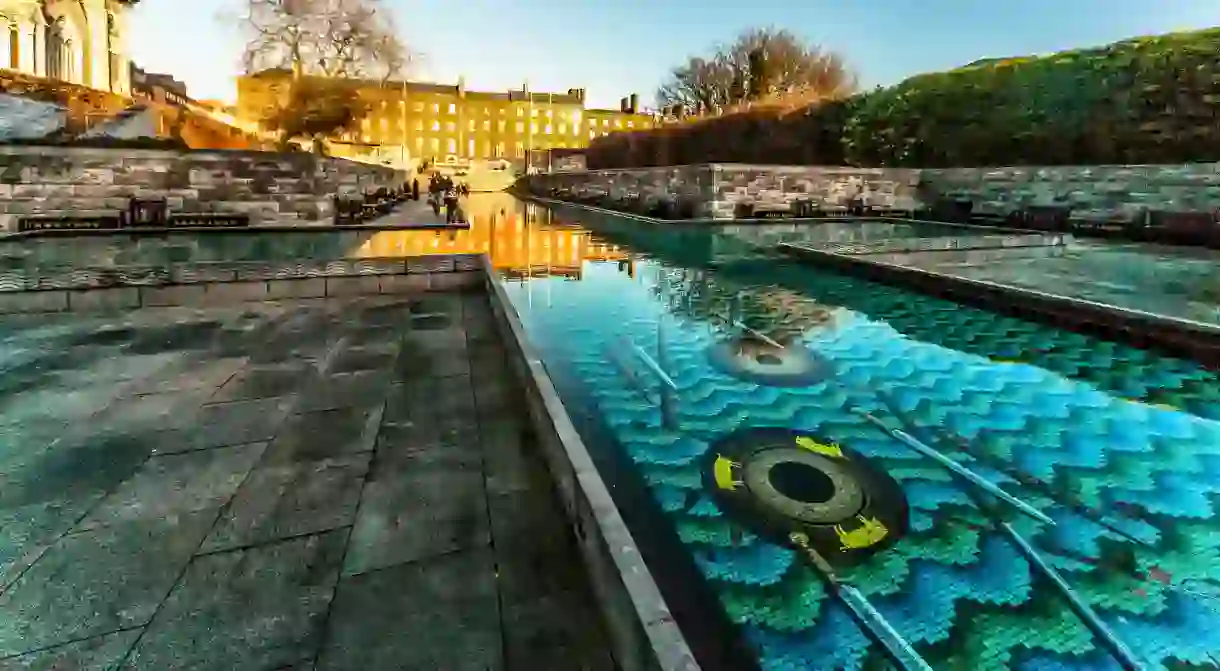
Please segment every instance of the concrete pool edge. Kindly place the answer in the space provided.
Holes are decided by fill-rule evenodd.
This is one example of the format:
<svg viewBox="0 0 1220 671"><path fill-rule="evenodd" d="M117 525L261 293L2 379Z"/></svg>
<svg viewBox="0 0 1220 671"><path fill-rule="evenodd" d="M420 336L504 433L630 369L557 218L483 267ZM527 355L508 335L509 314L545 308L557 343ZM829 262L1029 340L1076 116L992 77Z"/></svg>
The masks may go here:
<svg viewBox="0 0 1220 671"><path fill-rule="evenodd" d="M276 261L171 263L153 266L46 268L34 273L0 271L0 314L122 310L139 308L202 305L273 300L319 298L356 294L397 294L424 291L443 291L481 282L481 255L460 253L384 258L371 257L320 261L301 259Z"/></svg>
<svg viewBox="0 0 1220 671"><path fill-rule="evenodd" d="M1176 356L1191 359L1209 368L1220 369L1220 327L1081 299L1076 299L1014 286L994 283L884 262L864 256L844 255L790 243L781 243L776 247L779 251L803 263L815 264L903 288L1078 332L1094 333L1110 339L1143 348L1153 346Z"/></svg>
<svg viewBox="0 0 1220 671"><path fill-rule="evenodd" d="M696 671L701 668L668 606L635 541L562 402L549 375L525 333L524 327L487 256L482 256L487 292L502 343L509 349L510 364L526 392L526 403L545 458L578 543L612 641L613 655L621 671L650 669Z"/></svg>

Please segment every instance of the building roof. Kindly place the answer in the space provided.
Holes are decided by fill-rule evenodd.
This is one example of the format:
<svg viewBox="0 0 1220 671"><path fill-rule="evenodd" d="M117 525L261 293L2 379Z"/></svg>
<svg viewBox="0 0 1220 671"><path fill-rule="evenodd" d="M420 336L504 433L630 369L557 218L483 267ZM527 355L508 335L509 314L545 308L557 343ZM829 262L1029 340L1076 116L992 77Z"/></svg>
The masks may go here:
<svg viewBox="0 0 1220 671"><path fill-rule="evenodd" d="M526 91L522 89L512 89L505 91L486 91L464 90L465 98L472 100L501 101L531 101L541 104L560 104L583 105L585 94L584 89L574 88L563 92L550 92ZM349 79L352 84L393 90L405 87L409 92L457 95L463 88L461 84L448 84L405 80ZM278 79L290 76L290 71L283 68L270 68L243 76L249 79Z"/></svg>

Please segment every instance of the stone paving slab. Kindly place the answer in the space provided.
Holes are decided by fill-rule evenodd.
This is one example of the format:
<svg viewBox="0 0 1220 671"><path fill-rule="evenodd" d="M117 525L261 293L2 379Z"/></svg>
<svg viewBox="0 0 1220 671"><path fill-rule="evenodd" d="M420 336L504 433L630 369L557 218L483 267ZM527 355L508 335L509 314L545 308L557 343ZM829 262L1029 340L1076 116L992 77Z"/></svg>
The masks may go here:
<svg viewBox="0 0 1220 671"><path fill-rule="evenodd" d="M142 309L115 315L45 315L0 321L0 669L536 669L613 669L580 559L510 379L485 296L473 293L418 296L312 300L227 307Z"/></svg>

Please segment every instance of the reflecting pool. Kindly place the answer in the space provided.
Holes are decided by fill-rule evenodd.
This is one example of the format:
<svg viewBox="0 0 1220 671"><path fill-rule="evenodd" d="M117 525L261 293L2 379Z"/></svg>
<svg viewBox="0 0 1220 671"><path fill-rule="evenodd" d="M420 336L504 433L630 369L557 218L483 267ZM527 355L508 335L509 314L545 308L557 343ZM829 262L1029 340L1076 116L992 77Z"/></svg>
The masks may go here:
<svg viewBox="0 0 1220 671"><path fill-rule="evenodd" d="M616 245L618 259L581 261L573 274L504 272L505 287L587 442L610 446L651 500L619 502L622 507L647 507L669 532L695 568L696 579L735 626L762 669L1027 669L1214 668L1220 659L1220 522L1214 510L1220 479L1220 381L1214 373L1186 361L796 264L759 247L725 245L725 230L687 227L677 233L611 216L580 220L591 231L590 244ZM543 211L538 225L571 231L583 215L550 216ZM682 591L661 579L666 594Z"/></svg>

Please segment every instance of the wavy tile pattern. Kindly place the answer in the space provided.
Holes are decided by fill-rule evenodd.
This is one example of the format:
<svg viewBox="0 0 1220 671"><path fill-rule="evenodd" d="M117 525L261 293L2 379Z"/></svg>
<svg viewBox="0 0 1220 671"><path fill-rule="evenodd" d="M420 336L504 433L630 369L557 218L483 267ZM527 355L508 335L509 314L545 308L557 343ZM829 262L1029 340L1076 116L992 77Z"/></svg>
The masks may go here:
<svg viewBox="0 0 1220 671"><path fill-rule="evenodd" d="M563 368L579 386L560 390L579 410L595 412L650 488L653 499L767 669L877 669L881 654L793 550L764 542L722 515L703 490L699 459L717 437L749 426L779 426L816 432L873 458L902 485L911 504L911 532L896 545L846 572L844 577L937 669L1118 669L1121 664L1057 589L998 526L1010 522L1146 669L1207 668L1220 653L1220 421L1220 379L1195 364L845 277L801 269L805 291L781 288L766 268L697 270L651 261L636 263L634 279L611 264L587 263L583 282L536 278L506 286L548 368ZM830 378L803 388L771 387L737 380L712 367L705 353L740 321L775 338L794 336L835 371ZM979 507L980 492L849 411L864 407L1050 516L1053 527L1003 509L997 515ZM654 401L668 392L643 364L624 376L618 352L629 344L643 349L678 387L669 397L670 422Z"/></svg>

